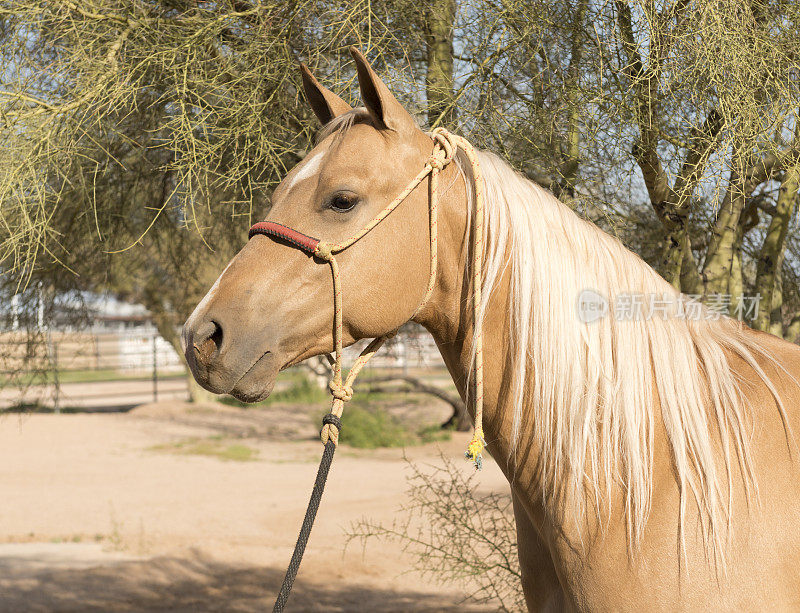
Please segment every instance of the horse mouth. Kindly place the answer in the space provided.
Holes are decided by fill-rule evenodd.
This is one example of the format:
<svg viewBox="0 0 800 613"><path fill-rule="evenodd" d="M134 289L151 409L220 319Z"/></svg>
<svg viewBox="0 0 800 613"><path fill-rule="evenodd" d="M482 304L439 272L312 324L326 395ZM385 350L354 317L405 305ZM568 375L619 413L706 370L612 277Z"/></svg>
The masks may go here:
<svg viewBox="0 0 800 613"><path fill-rule="evenodd" d="M269 364L270 358L274 356L270 350L266 350L253 363L236 381L228 393L239 401L249 403L258 402L267 398L273 390L278 369Z"/></svg>

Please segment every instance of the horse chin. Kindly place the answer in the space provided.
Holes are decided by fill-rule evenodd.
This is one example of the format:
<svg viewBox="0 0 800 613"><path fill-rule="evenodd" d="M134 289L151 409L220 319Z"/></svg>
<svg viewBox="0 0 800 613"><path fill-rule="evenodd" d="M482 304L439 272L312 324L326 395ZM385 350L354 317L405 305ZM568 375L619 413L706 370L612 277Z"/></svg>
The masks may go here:
<svg viewBox="0 0 800 613"><path fill-rule="evenodd" d="M238 385L228 393L241 402L250 403L254 403L262 401L269 397L269 396L273 390L275 381L272 379L266 387L254 388L242 388Z"/></svg>
<svg viewBox="0 0 800 613"><path fill-rule="evenodd" d="M255 366L239 379L233 387L228 393L241 402L252 403L263 401L271 394L274 388L276 379L280 364L275 359L264 359L268 356L263 356Z"/></svg>

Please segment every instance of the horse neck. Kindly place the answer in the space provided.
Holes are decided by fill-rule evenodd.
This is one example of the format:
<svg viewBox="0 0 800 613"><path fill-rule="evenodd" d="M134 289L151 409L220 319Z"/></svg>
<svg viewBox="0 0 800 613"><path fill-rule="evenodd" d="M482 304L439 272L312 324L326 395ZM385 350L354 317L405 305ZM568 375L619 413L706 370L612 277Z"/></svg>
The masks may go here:
<svg viewBox="0 0 800 613"><path fill-rule="evenodd" d="M511 193L525 192L539 207L531 232L561 232L561 241L532 241L541 248L532 261L557 263L582 247L572 268L594 257L585 275L567 276L551 289L560 292L559 312L535 312L549 307L542 302L530 302L532 326L539 344L523 376L520 407L515 411L511 381L514 365L511 310L519 301L511 298L511 266L499 267L504 273L494 281L482 328L484 339L484 428L489 450L534 520L538 510L551 527L571 537L597 525L603 517L624 515L635 540L640 538L649 512L655 464L671 479L674 466L680 483L693 483L697 475L714 474L714 429L701 419L687 423L683 414L700 416L710 409L709 423L724 424L739 449L747 450L746 411L736 377L728 368L732 358L743 362L779 398L754 356L763 354L759 341L727 320L711 321L706 317L687 323L678 318L662 324L656 319L626 327L609 324L588 348L614 347L617 362L630 366L616 371L607 351L605 361L589 380L580 364L584 349L580 330L559 321L571 293L587 282L608 297L622 291L679 298L675 290L619 242L577 218L551 198L541 198L526 186L510 185ZM472 411L469 389L474 332L470 267L472 240L464 181L445 175L440 209L439 278L434 295L417 318L433 334L457 387ZM709 522L718 523L725 510L715 478L705 481L699 496L709 507ZM559 361L547 363L547 343L562 343ZM540 287L561 269L536 268ZM714 402L706 404L709 376L713 378ZM618 481L619 466L629 466L625 484ZM516 233L514 220L493 227ZM699 355L705 368L699 369L685 357ZM594 476L594 488L587 492L585 475ZM743 451L744 465L749 470L749 451ZM653 449L638 441L654 441ZM574 513L563 515L566 509L581 509Z"/></svg>
<svg viewBox="0 0 800 613"><path fill-rule="evenodd" d="M547 512L542 502L540 470L542 426L536 427L527 415L522 415L522 426L514 437L514 409L511 397L511 379L514 369L511 338L511 267L507 266L495 282L487 306L483 325L484 389L483 426L488 450L508 480L514 493L540 528L574 536L583 531L583 526L563 525L562 519ZM470 378L474 372L472 347L475 332L471 275L472 247L473 240L467 212L469 206L463 179L450 166L440 182L446 188L440 195L438 268L436 288L429 301L416 318L433 336L461 397L466 399L467 409L474 419L473 393ZM530 385L537 375L535 369L527 374Z"/></svg>

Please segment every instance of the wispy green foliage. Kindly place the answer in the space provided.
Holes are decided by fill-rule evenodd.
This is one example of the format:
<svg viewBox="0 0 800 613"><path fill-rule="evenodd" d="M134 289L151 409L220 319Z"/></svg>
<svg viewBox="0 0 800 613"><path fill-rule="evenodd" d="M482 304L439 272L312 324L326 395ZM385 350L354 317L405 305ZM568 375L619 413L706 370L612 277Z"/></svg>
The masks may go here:
<svg viewBox="0 0 800 613"><path fill-rule="evenodd" d="M243 239L244 228L267 209L271 188L307 150L316 127L300 91L296 63L305 60L330 87L352 102L357 90L346 48L357 44L422 123L447 123L483 146L492 148L587 217L618 234L675 285L690 293L769 294L771 317L758 325L788 332L800 300L797 290L796 190L791 177L798 163L800 4L783 0L749 0L741 2L613 0L437 1L422 5L405 0L320 1L56 0L0 0L0 52L5 62L0 84L0 265L14 286L42 278L55 293L68 285L105 286L152 306L174 325L196 299ZM181 289L167 300L160 299L164 286ZM779 206L780 186L791 192Z"/></svg>

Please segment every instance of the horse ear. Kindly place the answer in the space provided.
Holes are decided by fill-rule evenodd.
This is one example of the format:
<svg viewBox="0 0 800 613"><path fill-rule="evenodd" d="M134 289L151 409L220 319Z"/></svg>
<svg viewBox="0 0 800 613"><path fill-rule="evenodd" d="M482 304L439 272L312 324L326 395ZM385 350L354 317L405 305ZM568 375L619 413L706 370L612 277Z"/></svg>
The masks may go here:
<svg viewBox="0 0 800 613"><path fill-rule="evenodd" d="M356 63L358 77L362 101L379 128L387 128L398 132L411 128L418 128L417 124L411 116L397 100L378 76L372 68L361 51L354 47L350 47L350 52Z"/></svg>
<svg viewBox="0 0 800 613"><path fill-rule="evenodd" d="M301 63L300 66L304 90L308 101L318 119L324 125L336 117L352 110L351 106L335 94L320 84L305 64Z"/></svg>

